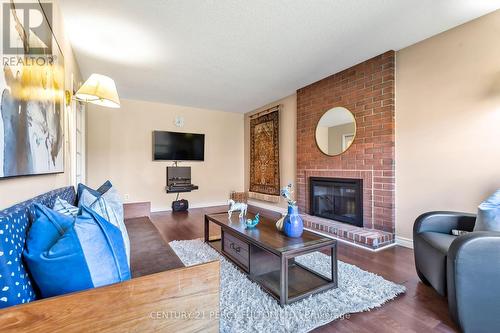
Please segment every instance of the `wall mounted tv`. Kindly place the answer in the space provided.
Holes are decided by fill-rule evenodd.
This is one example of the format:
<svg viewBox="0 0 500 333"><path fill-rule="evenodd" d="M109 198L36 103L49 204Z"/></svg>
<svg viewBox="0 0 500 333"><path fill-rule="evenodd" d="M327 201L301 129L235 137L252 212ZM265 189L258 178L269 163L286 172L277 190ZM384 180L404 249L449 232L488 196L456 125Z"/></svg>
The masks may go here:
<svg viewBox="0 0 500 333"><path fill-rule="evenodd" d="M153 131L153 159L156 160L181 161L204 161L204 149L205 135L203 134L184 133L164 131Z"/></svg>

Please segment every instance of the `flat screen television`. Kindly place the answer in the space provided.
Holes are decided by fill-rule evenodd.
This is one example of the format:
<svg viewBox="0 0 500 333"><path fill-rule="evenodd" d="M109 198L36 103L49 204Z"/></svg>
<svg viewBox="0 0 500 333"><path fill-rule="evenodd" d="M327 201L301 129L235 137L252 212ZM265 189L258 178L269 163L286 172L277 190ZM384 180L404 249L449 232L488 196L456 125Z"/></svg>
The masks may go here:
<svg viewBox="0 0 500 333"><path fill-rule="evenodd" d="M165 131L153 131L153 159L156 160L183 161L204 161L204 150L205 134L184 133Z"/></svg>

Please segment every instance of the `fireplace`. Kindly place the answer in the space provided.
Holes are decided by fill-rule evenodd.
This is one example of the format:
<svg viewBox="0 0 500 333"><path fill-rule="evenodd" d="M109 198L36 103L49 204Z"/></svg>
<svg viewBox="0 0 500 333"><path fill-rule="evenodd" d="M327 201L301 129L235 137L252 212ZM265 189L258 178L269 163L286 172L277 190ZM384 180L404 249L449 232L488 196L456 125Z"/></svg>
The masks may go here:
<svg viewBox="0 0 500 333"><path fill-rule="evenodd" d="M363 227L363 179L328 178L310 177L310 215L312 215L334 220L351 224L359 227Z"/></svg>

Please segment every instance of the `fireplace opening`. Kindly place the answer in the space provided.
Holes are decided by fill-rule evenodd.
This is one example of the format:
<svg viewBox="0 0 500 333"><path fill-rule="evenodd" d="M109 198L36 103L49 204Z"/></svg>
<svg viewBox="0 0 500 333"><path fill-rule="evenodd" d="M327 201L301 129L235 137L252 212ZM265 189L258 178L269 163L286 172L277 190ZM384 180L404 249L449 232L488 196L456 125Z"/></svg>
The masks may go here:
<svg viewBox="0 0 500 333"><path fill-rule="evenodd" d="M351 224L356 226L363 227L363 183L362 179L326 178L310 177L310 215L317 216L334 220Z"/></svg>

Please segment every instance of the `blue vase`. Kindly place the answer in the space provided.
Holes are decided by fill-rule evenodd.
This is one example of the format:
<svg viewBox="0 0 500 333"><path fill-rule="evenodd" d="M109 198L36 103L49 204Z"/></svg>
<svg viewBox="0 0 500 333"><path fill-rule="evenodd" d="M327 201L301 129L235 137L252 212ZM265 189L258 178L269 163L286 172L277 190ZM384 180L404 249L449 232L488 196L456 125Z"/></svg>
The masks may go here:
<svg viewBox="0 0 500 333"><path fill-rule="evenodd" d="M298 212L298 207L290 205L288 207L288 212L284 220L283 225L283 231L286 236L294 238L301 237L303 230L303 222Z"/></svg>

